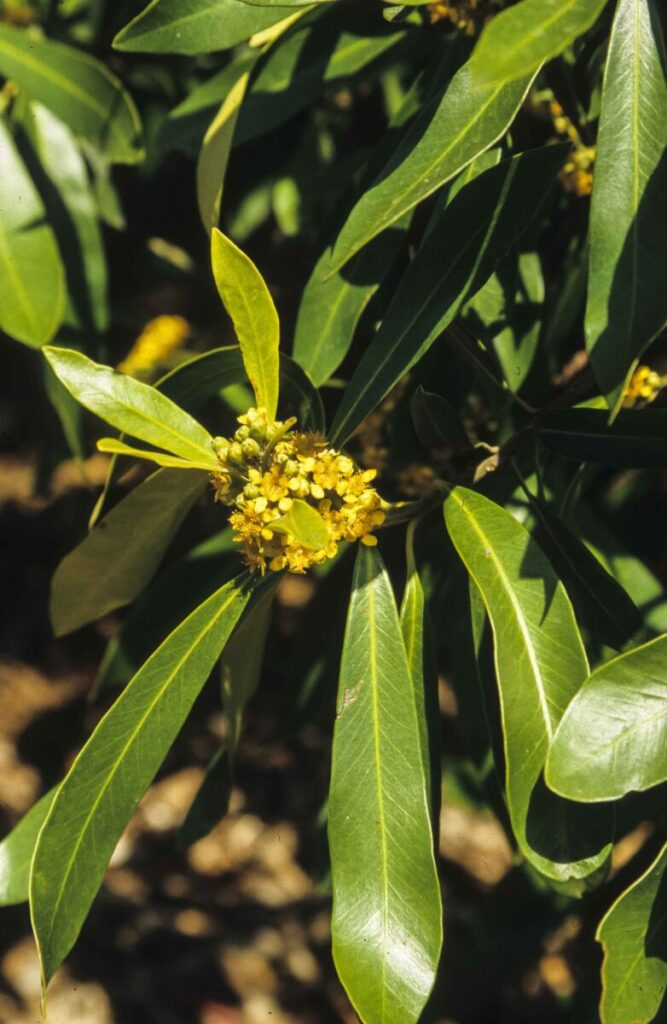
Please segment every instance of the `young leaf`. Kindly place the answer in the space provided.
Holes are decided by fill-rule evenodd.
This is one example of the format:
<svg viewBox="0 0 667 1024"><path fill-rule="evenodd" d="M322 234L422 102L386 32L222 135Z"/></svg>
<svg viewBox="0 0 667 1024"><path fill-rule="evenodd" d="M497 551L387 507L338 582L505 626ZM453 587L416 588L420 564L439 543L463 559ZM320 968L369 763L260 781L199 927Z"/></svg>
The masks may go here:
<svg viewBox="0 0 667 1024"><path fill-rule="evenodd" d="M51 620L55 636L62 636L134 600L154 574L167 547L187 513L206 485L206 477L200 473L185 473L174 469L165 469L157 472L140 484L113 508L79 545L61 561L52 579L50 603Z"/></svg>
<svg viewBox="0 0 667 1024"><path fill-rule="evenodd" d="M471 71L475 85L487 86L523 76L539 67L542 63L555 57L592 26L608 0L524 0L500 12L486 24L471 59Z"/></svg>
<svg viewBox="0 0 667 1024"><path fill-rule="evenodd" d="M558 882L572 882L575 890L606 861L610 849L600 849L601 817L590 810L555 798L543 785L542 772L550 743L566 707L588 675L587 659L568 597L545 556L526 531L511 514L478 493L457 486L445 501L445 518L450 537L481 594L493 629L496 670L502 714L508 810L518 845L529 861L543 874Z"/></svg>
<svg viewBox="0 0 667 1024"><path fill-rule="evenodd" d="M318 551L329 543L329 534L326 524L317 510L303 500L295 499L287 513L271 523L271 530L292 535L298 543L307 548Z"/></svg>
<svg viewBox="0 0 667 1024"><path fill-rule="evenodd" d="M40 799L24 816L15 827L0 843L0 906L19 904L28 900L30 867L37 838L58 789L54 787Z"/></svg>
<svg viewBox="0 0 667 1024"><path fill-rule="evenodd" d="M196 462L184 459L161 452L145 450L130 446L115 438L102 438L97 441L97 448L101 452L127 456L153 462L162 467L190 470L202 470L208 472L215 468L209 460Z"/></svg>
<svg viewBox="0 0 667 1024"><path fill-rule="evenodd" d="M590 462L618 468L647 468L667 466L667 409L628 410L619 414L612 424L608 424L608 413L599 409L577 408L565 410L556 410L546 416L539 429L541 439L550 450L564 457L581 462Z"/></svg>
<svg viewBox="0 0 667 1024"><path fill-rule="evenodd" d="M658 1024L667 988L667 915L665 911L665 899L667 895L667 845L665 845L654 862L612 905L600 923L596 937L605 950L602 972L603 991L600 1009L601 1024Z"/></svg>
<svg viewBox="0 0 667 1024"><path fill-rule="evenodd" d="M215 470L218 464L211 447L211 437L204 427L157 390L109 367L97 364L81 353L65 348L47 347L44 352L53 370L72 395L86 408L116 428L147 443L166 450L185 460L205 463Z"/></svg>
<svg viewBox="0 0 667 1024"><path fill-rule="evenodd" d="M641 354L667 321L667 292L663 286L662 268L667 260L667 88L664 47L659 12L651 0L619 0L611 34L604 79L590 219L590 245L587 304L585 322L586 344L597 379L611 409L617 411L627 379Z"/></svg>
<svg viewBox="0 0 667 1024"><path fill-rule="evenodd" d="M360 547L357 556L340 675L338 708L333 745L328 829L333 881L333 953L338 973L363 1024L416 1024L435 980L442 939L440 892L433 854L425 775L413 688L391 586L381 558L375 549Z"/></svg>
<svg viewBox="0 0 667 1024"><path fill-rule="evenodd" d="M223 303L233 323L239 342L248 377L255 393L258 407L266 408L270 420L274 418L277 410L279 386L279 320L272 297L264 280L253 263L230 239L214 227L211 238L211 247L213 275Z"/></svg>
<svg viewBox="0 0 667 1024"><path fill-rule="evenodd" d="M361 358L335 417L330 434L332 442L342 443L424 353L451 322L465 300L482 286L497 264L535 216L561 166L564 153L562 147L550 146L521 154L482 173L461 190L426 237L404 275L374 339Z"/></svg>
<svg viewBox="0 0 667 1024"><path fill-rule="evenodd" d="M196 55L234 47L259 31L275 24L293 13L293 9L280 7L260 8L234 0L153 0L147 7L123 28L114 39L113 44L116 49L129 52Z"/></svg>
<svg viewBox="0 0 667 1024"><path fill-rule="evenodd" d="M118 839L176 737L250 597L249 577L244 575L223 586L180 624L143 666L93 732L60 787L38 839L31 871L30 898L32 922L40 957L44 987L72 948L100 885Z"/></svg>
<svg viewBox="0 0 667 1024"><path fill-rule="evenodd" d="M28 97L47 107L76 133L95 144L111 162L134 163L142 159L144 154L139 115L132 100L120 82L105 65L88 54L68 46L7 25L0 25L0 74L16 82Z"/></svg>
<svg viewBox="0 0 667 1024"><path fill-rule="evenodd" d="M64 271L54 234L47 222L43 203L19 154L4 119L0 117L0 329L28 346L40 347L52 338L64 317L66 296Z"/></svg>
<svg viewBox="0 0 667 1024"><path fill-rule="evenodd" d="M530 77L484 90L474 90L469 64L465 64L455 75L435 110L430 103L402 139L394 155L373 184L355 205L336 242L331 261L332 272L340 267L373 238L457 174L479 154L494 144L507 130L530 85Z"/></svg>
<svg viewBox="0 0 667 1024"><path fill-rule="evenodd" d="M665 676L665 658L667 654L667 636L662 636L617 657L596 669L570 704L554 736L547 761L546 777L548 784L555 792L581 802L614 800L631 791L645 790L667 780L667 680Z"/></svg>

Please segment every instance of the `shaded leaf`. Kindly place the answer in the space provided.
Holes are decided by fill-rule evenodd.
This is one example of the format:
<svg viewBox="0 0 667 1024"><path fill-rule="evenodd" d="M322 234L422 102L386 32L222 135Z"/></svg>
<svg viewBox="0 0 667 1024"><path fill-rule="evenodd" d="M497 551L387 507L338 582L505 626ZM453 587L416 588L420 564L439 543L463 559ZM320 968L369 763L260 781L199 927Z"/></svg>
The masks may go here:
<svg viewBox="0 0 667 1024"><path fill-rule="evenodd" d="M608 413L600 409L578 408L566 410L558 410L548 414L539 428L540 437L551 451L570 459L621 468L646 468L667 466L667 409L628 410L620 413L612 424L608 424Z"/></svg>
<svg viewBox="0 0 667 1024"><path fill-rule="evenodd" d="M386 571L377 550L359 546L340 674L338 709L334 737L328 828L333 880L333 952L338 974L364 1024L409 1024L418 1020L435 979L442 939L440 891L434 862L425 775L413 689L394 599Z"/></svg>
<svg viewBox="0 0 667 1024"><path fill-rule="evenodd" d="M582 802L617 799L630 791L647 789L667 779L667 680L665 676L667 637L663 636L619 656L596 669L570 704L553 739L547 763L546 776L549 786L557 792Z"/></svg>
<svg viewBox="0 0 667 1024"><path fill-rule="evenodd" d="M448 447L464 451L472 448L472 442L456 412L449 402L441 396L427 391L420 384L411 397L410 408L416 432L421 442L427 447Z"/></svg>
<svg viewBox="0 0 667 1024"><path fill-rule="evenodd" d="M17 904L28 901L29 889L30 866L37 838L57 791L56 787L44 795L23 817L14 828L0 843L0 905L4 906Z"/></svg>

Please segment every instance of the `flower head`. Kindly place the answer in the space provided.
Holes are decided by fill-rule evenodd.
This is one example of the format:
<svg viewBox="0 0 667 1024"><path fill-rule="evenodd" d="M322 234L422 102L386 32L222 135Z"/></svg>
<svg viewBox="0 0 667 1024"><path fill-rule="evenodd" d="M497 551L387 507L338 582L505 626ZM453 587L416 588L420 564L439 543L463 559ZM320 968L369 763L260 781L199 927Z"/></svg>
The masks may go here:
<svg viewBox="0 0 667 1024"><path fill-rule="evenodd" d="M330 447L322 434L294 431L295 419L270 422L264 409L251 409L238 419L240 425L232 438L215 438L212 444L221 466L211 477L217 499L232 507L230 518L235 540L242 546L246 562L253 569L278 571L284 569L300 574L334 556L340 541L361 541L369 546L377 543L373 530L384 522L383 502L371 483L376 474L375 470L360 471L348 456ZM318 547L307 545L291 522L298 502L317 512L323 526Z"/></svg>
<svg viewBox="0 0 667 1024"><path fill-rule="evenodd" d="M649 404L655 400L667 383L667 378L663 378L660 374L645 365L640 365L633 374L624 396L622 404L624 408L631 408L637 405Z"/></svg>

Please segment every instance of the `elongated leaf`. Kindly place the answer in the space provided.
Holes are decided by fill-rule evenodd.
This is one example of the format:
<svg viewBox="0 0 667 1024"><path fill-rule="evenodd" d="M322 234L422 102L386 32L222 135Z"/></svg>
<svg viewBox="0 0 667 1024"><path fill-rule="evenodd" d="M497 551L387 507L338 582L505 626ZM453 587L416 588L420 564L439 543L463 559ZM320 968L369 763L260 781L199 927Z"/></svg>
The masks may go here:
<svg viewBox="0 0 667 1024"><path fill-rule="evenodd" d="M165 469L153 474L116 505L76 548L65 557L56 570L51 585L50 612L54 633L58 636L71 632L134 600L155 572L167 547L187 513L206 485L206 474L194 472L186 473L176 469Z"/></svg>
<svg viewBox="0 0 667 1024"><path fill-rule="evenodd" d="M134 163L142 159L144 154L139 116L132 100L119 81L105 65L88 54L61 43L37 37L17 28L0 24L0 73L16 82L27 95L47 107L77 134L91 141L113 162Z"/></svg>
<svg viewBox="0 0 667 1024"><path fill-rule="evenodd" d="M237 119L245 96L254 60L249 66L237 79L225 97L215 117L207 130L199 155L197 165L197 197L200 216L207 233L218 225L226 170L232 145Z"/></svg>
<svg viewBox="0 0 667 1024"><path fill-rule="evenodd" d="M500 13L487 22L471 59L471 71L475 83L482 87L523 76L559 54L577 38L591 27L608 0L524 0Z"/></svg>
<svg viewBox="0 0 667 1024"><path fill-rule="evenodd" d="M331 275L331 250L327 249L320 257L304 290L297 318L294 343L294 358L310 375L316 385L322 385L338 368L349 350L358 323L365 308L389 271L404 240L407 223L407 218L381 235L353 260L350 266Z"/></svg>
<svg viewBox="0 0 667 1024"><path fill-rule="evenodd" d="M451 447L457 450L468 450L473 446L466 430L453 407L442 396L427 391L420 385L413 394L410 404L410 409L417 434L421 442L427 447Z"/></svg>
<svg viewBox="0 0 667 1024"><path fill-rule="evenodd" d="M345 393L331 429L331 438L336 442L343 442L421 356L452 321L463 302L481 286L501 259L537 213L562 162L563 148L550 146L522 154L484 172L461 190L426 237L402 279L378 332L363 356Z"/></svg>
<svg viewBox="0 0 667 1024"><path fill-rule="evenodd" d="M137 458L153 462L158 466L188 470L202 470L210 472L212 466L210 462L195 462L187 460L161 452L145 450L130 446L115 438L100 438L97 443L98 450L103 452Z"/></svg>
<svg viewBox="0 0 667 1024"><path fill-rule="evenodd" d="M82 354L69 349L46 347L44 352L53 370L74 397L86 408L113 426L147 443L166 450L183 459L203 462L215 469L218 465L211 447L211 437L204 427L157 390L111 368L97 364Z"/></svg>
<svg viewBox="0 0 667 1024"><path fill-rule="evenodd" d="M270 419L275 418L278 402L279 380L279 355L278 351L280 331L278 316L267 285L252 261L229 239L215 228L211 237L212 266L215 281L223 303L233 323L240 345L247 374L254 391L258 406L266 409Z"/></svg>
<svg viewBox="0 0 667 1024"><path fill-rule="evenodd" d="M667 988L667 851L666 844L652 865L612 905L600 923L596 937L603 946L605 955L602 972L603 992L600 1010L602 1024L658 1024Z"/></svg>
<svg viewBox="0 0 667 1024"><path fill-rule="evenodd" d="M42 797L24 816L11 832L0 843L0 905L11 905L28 901L29 891L30 866L38 835L55 796L56 787Z"/></svg>
<svg viewBox="0 0 667 1024"><path fill-rule="evenodd" d="M193 55L231 48L257 32L274 24L293 13L293 8L272 7L263 9L242 3L238 0L154 0L127 25L116 37L113 44L116 49L131 52L158 53L176 53Z"/></svg>
<svg viewBox="0 0 667 1024"><path fill-rule="evenodd" d="M558 799L543 786L542 773L549 746L564 711L588 675L587 660L569 600L552 567L526 530L506 511L476 492L457 486L445 501L445 518L450 537L481 594L493 629L496 669L503 724L507 802L514 833L521 851L537 869L554 881L579 883L602 866L610 848L600 848L610 835L601 828L600 817L591 810Z"/></svg>
<svg viewBox="0 0 667 1024"><path fill-rule="evenodd" d="M621 468L646 468L667 466L667 409L649 409L621 412L612 424L608 424L608 415L604 410L580 408L568 410L558 410L546 416L540 428L540 437L551 451L570 459Z"/></svg>
<svg viewBox="0 0 667 1024"><path fill-rule="evenodd" d="M30 892L32 921L41 961L45 986L74 944L99 886L116 843L177 735L251 595L247 575L225 584L178 626L140 670L96 728L61 785L40 834L32 866Z"/></svg>
<svg viewBox="0 0 667 1024"><path fill-rule="evenodd" d="M604 79L591 210L588 294L585 323L586 343L597 379L611 409L616 411L627 379L642 352L667 321L667 293L664 288L662 268L667 260L667 87L664 48L658 11L651 0L619 0L610 40Z"/></svg>
<svg viewBox="0 0 667 1024"><path fill-rule="evenodd" d="M333 881L333 952L338 974L364 1024L409 1024L418 1020L434 981L442 942L440 894L433 856L425 774L413 688L392 590L380 556L375 550L359 547L341 666L337 717L334 735L328 829Z"/></svg>
<svg viewBox="0 0 667 1024"><path fill-rule="evenodd" d="M355 205L336 242L332 258L332 271L341 266L374 237L453 177L482 152L494 144L507 130L530 85L529 78L483 90L474 90L469 65L465 64L455 75L437 106L429 105L418 118L402 140L396 152L372 186Z"/></svg>
<svg viewBox="0 0 667 1024"><path fill-rule="evenodd" d="M279 519L272 521L272 528L275 532L290 534L300 544L312 550L318 550L326 546L329 541L329 533L326 525L318 511L302 499L296 499L287 513Z"/></svg>
<svg viewBox="0 0 667 1024"><path fill-rule="evenodd" d="M557 792L579 801L613 800L632 790L645 790L667 779L667 680L665 673L667 637L663 636L619 656L595 670L568 708L554 737L547 762L546 778L549 786Z"/></svg>
<svg viewBox="0 0 667 1024"><path fill-rule="evenodd" d="M15 339L33 347L40 347L52 338L64 316L66 295L64 271L54 234L45 219L45 210L41 199L20 157L4 120L0 117L0 328Z"/></svg>

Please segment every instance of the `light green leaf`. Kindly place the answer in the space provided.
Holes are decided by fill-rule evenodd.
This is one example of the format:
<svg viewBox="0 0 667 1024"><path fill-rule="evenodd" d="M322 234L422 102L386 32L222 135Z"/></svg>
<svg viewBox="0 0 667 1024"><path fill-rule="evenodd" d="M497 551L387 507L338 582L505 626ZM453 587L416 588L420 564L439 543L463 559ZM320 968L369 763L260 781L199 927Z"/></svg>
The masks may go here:
<svg viewBox="0 0 667 1024"><path fill-rule="evenodd" d="M64 270L54 235L46 220L46 213L41 199L18 152L4 119L0 118L0 328L15 339L33 347L41 347L53 337L64 316L66 296Z"/></svg>
<svg viewBox="0 0 667 1024"><path fill-rule="evenodd" d="M256 396L257 406L265 408L270 419L274 419L277 411L279 386L279 348L280 326L274 303L266 283L253 263L230 239L214 227L211 238L211 247L213 275L223 303L233 323L239 342L247 374Z"/></svg>
<svg viewBox="0 0 667 1024"><path fill-rule="evenodd" d="M610 39L604 80L590 218L590 245L587 304L585 322L586 344L596 377L612 411L617 411L627 379L635 367L638 357L667 322L667 291L664 287L663 268L667 259L667 88L664 46L657 7L649 0L619 0Z"/></svg>
<svg viewBox="0 0 667 1024"><path fill-rule="evenodd" d="M15 827L0 843L0 906L19 904L28 900L30 867L37 837L58 789L54 788L44 795L24 816Z"/></svg>
<svg viewBox="0 0 667 1024"><path fill-rule="evenodd" d="M215 469L218 464L211 447L211 437L204 427L157 390L109 367L97 364L81 353L68 349L47 346L44 352L53 370L72 395L86 408L116 428L147 443L166 450L185 460L203 462Z"/></svg>
<svg viewBox="0 0 667 1024"><path fill-rule="evenodd" d="M610 847L601 848L600 835L603 831L601 817L590 809L560 800L548 791L541 778L549 746L564 711L588 675L587 659L568 597L545 556L527 532L507 511L474 491L457 486L445 500L445 518L450 537L482 597L493 629L496 667L504 737L506 797L514 834L521 851L540 872L558 883L573 882L573 892L581 891L581 882L606 863Z"/></svg>
<svg viewBox="0 0 667 1024"><path fill-rule="evenodd" d="M642 791L667 780L667 681L665 670L667 651L667 636L662 636L617 657L596 669L570 704L554 736L547 761L546 778L550 787L558 793L582 802L614 800L631 791Z"/></svg>
<svg viewBox="0 0 667 1024"><path fill-rule="evenodd" d="M646 468L667 466L667 409L628 410L619 414L613 423L609 425L607 412L600 409L577 408L565 410L556 410L545 417L539 429L541 439L550 450L564 457L581 462L589 462L620 468Z"/></svg>
<svg viewBox="0 0 667 1024"><path fill-rule="evenodd" d="M167 547L187 513L206 485L206 476L201 473L185 473L176 469L166 469L157 472L140 484L114 507L104 518L59 565L52 580L50 604L51 621L56 636L64 635L134 600L155 572Z"/></svg>
<svg viewBox="0 0 667 1024"><path fill-rule="evenodd" d="M194 55L228 49L248 39L251 35L276 23L293 13L293 7L256 8L236 0L153 0L150 4L118 33L113 44L116 49L129 52L162 53Z"/></svg>
<svg viewBox="0 0 667 1024"><path fill-rule="evenodd" d="M328 829L333 881L333 954L338 974L363 1024L416 1024L435 980L442 939L441 901L433 854L425 773L413 689L394 598L386 571L377 550L360 547L357 556L340 675L337 717L334 734Z"/></svg>
<svg viewBox="0 0 667 1024"><path fill-rule="evenodd" d="M463 302L484 283L498 263L536 215L562 163L563 147L549 146L522 154L482 173L461 190L425 238L403 277L374 339L363 355L345 392L329 435L334 443L342 443L425 352L455 317Z"/></svg>
<svg viewBox="0 0 667 1024"><path fill-rule="evenodd" d="M316 509L301 499L295 499L287 513L271 523L271 529L277 532L291 535L301 545L312 550L319 550L327 546L330 540L328 529L322 517Z"/></svg>
<svg viewBox="0 0 667 1024"><path fill-rule="evenodd" d="M154 462L157 466L189 470L202 470L208 472L215 468L210 461L196 462L184 459L161 452L144 450L128 445L116 438L102 438L97 441L97 449L102 452L126 456Z"/></svg>
<svg viewBox="0 0 667 1024"><path fill-rule="evenodd" d="M336 242L332 258L332 271L341 266L373 238L466 167L472 160L502 137L512 121L531 83L530 77L484 90L474 90L469 64L465 64L455 75L435 110L430 103L403 138L392 158L372 185L355 205Z"/></svg>
<svg viewBox="0 0 667 1024"><path fill-rule="evenodd" d="M654 862L612 905L600 923L596 937L605 950L602 972L603 992L600 1010L602 1024L658 1024L667 986L667 912L665 908L667 859L666 844Z"/></svg>
<svg viewBox="0 0 667 1024"><path fill-rule="evenodd" d="M562 52L578 37L591 27L606 4L607 0L523 0L493 17L484 28L471 59L471 71L475 85L484 86L496 84L526 75Z"/></svg>
<svg viewBox="0 0 667 1024"><path fill-rule="evenodd" d="M59 789L38 840L31 871L30 900L32 921L41 961L44 987L72 948L99 887L117 841L146 789L153 779L243 611L250 595L249 577L245 575L225 584L178 626L147 661L95 729Z"/></svg>
<svg viewBox="0 0 667 1024"><path fill-rule="evenodd" d="M30 32L6 25L0 25L0 74L16 82L28 97L45 105L74 132L95 144L110 161L133 164L144 157L140 120L135 105L117 77L111 73L105 65L88 54L58 42L39 37Z"/></svg>

